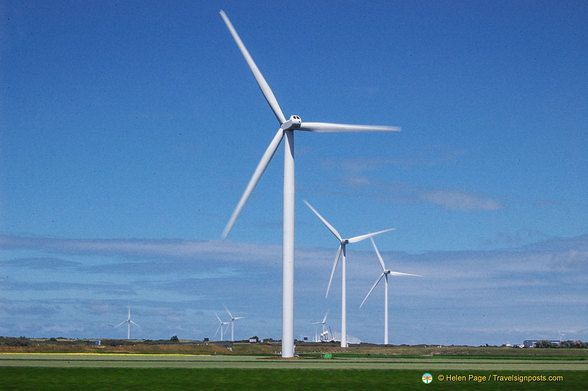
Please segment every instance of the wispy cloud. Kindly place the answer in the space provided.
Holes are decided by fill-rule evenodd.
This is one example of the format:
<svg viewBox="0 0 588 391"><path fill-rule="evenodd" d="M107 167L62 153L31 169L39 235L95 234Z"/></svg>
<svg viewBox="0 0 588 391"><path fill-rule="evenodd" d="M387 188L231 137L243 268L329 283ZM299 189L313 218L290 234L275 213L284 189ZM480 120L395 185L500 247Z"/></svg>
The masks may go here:
<svg viewBox="0 0 588 391"><path fill-rule="evenodd" d="M42 269L48 269L52 270L61 269L65 269L80 266L79 262L64 260L60 258L50 257L34 257L32 258L19 258L4 260L0 260L0 266L8 268L19 268Z"/></svg>
<svg viewBox="0 0 588 391"><path fill-rule="evenodd" d="M435 166L455 161L463 152L456 151L443 156L426 159L416 159L410 162L406 162L401 159L365 158L342 159L338 161L328 161L322 166L329 170L337 169L339 173L339 184L354 191L350 194L354 197L359 196L391 200L395 202L424 202L442 207L447 210L460 211L494 211L504 209L504 204L495 198L479 194L472 190L448 188L433 188L411 184L385 181L380 178L374 180L371 174L372 171L382 170L391 165L408 165L415 164ZM326 192L333 193L332 188ZM343 195L339 190L339 194Z"/></svg>
<svg viewBox="0 0 588 391"><path fill-rule="evenodd" d="M548 239L548 235L545 233L537 230L524 228L514 233L500 233L496 234L493 238L486 239L480 244L487 246L497 245L518 246L526 242L531 241L544 240Z"/></svg>
<svg viewBox="0 0 588 391"><path fill-rule="evenodd" d="M387 183L380 181L375 181L368 176L362 173L346 173L340 179L340 183L344 186L353 189L353 197L361 196L371 198L384 199L399 203L404 203L423 202L441 207L446 210L459 211L493 211L505 209L506 207L503 203L492 197L481 195L475 192L458 189L453 189L431 188L415 186L404 183Z"/></svg>
<svg viewBox="0 0 588 391"><path fill-rule="evenodd" d="M75 282L51 281L36 282L30 281L26 281L15 279L8 279L3 281L0 286L0 290L14 292L18 291L25 292L35 291L50 292L76 292L74 291L90 292L96 294L113 294L130 296L137 294L128 284L117 284L106 282L89 282L85 281Z"/></svg>
<svg viewBox="0 0 588 391"><path fill-rule="evenodd" d="M72 336L119 335L119 331L103 325L122 321L128 304L142 321L147 337L198 332L210 337L216 328L215 311L223 311L223 303L248 317L240 324L241 332L279 337L281 296L281 246L216 241L150 240L88 240L14 237L0 237L0 248L4 257L15 249L20 253L50 253L52 256L10 257L1 282L0 307L4 320L0 334L36 335L40 332L50 333L71 332ZM486 327L489 318L497 328L488 330L489 342L533 338L540 321L545 330L582 329L587 317L574 309L588 305L588 235L569 238L552 238L524 246L478 251L442 251L414 254L380 249L388 267L393 270L421 274L424 278L392 278L391 308L402 315L394 318L397 338L406 337L406 341L450 343L481 343L478 329ZM296 249L296 316L298 330L312 329L309 322L330 309L332 326L338 325L337 315L340 302L340 275L338 270L329 299L323 298L336 249L300 247ZM373 251L359 251L350 247L347 273L349 324L351 332L364 340L374 340L381 327L372 320L381 313L383 291L380 286L361 311L357 308L379 272L379 265ZM540 310L554 314L549 320L530 315ZM69 326L65 319L75 316L80 327ZM35 310L43 307L51 309L36 315ZM411 329L406 336L397 330ZM178 329L180 323L193 327ZM29 326L23 326L23 316Z"/></svg>
<svg viewBox="0 0 588 391"><path fill-rule="evenodd" d="M154 240L132 239L97 239L93 240L79 239L65 239L0 235L0 249L25 249L45 251L52 253L90 255L118 256L132 258L156 258L179 259L196 261L201 260L209 260L211 255L217 260L245 262L255 260L273 260L276 254L281 254L281 246L260 246L255 244L215 240Z"/></svg>
<svg viewBox="0 0 588 391"><path fill-rule="evenodd" d="M409 158L390 158L372 157L344 158L336 160L326 159L321 162L320 166L325 169L356 173L364 173L377 170L391 166L399 166L403 167L418 166L430 167L444 165L454 164L458 161L459 157L466 153L462 150L458 150L444 151L442 147L432 145L430 149L424 149L419 151L417 156L413 155L418 152L411 151L412 156Z"/></svg>
<svg viewBox="0 0 588 391"><path fill-rule="evenodd" d="M419 198L424 201L437 205L449 210L459 210L463 211L482 210L491 210L489 211L504 209L504 206L498 201L494 199L480 196L474 193L457 190L447 190L442 189L438 190L424 190L419 192Z"/></svg>

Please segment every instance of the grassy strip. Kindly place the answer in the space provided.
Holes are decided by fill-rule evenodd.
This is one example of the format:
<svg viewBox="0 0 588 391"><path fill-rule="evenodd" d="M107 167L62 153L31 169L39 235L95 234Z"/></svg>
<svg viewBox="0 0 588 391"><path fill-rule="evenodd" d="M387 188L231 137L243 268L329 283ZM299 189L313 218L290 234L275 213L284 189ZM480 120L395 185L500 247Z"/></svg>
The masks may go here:
<svg viewBox="0 0 588 391"><path fill-rule="evenodd" d="M140 368L229 369L249 369L256 370L279 369L346 370L350 369L363 370L461 370L484 371L588 371L588 363L584 360L540 360L528 359L512 360L470 359L466 357L460 360L452 358L448 359L439 358L417 359L406 358L402 359L360 358L304 359L284 360L266 357L244 356L224 356L140 355L98 354L100 355L76 354L48 354L0 354L0 367L44 367L67 368Z"/></svg>
<svg viewBox="0 0 588 391"><path fill-rule="evenodd" d="M85 342L68 341L58 342L34 340L28 346L9 346L0 344L0 352L11 353L126 353L137 354L191 354L256 355L278 356L282 346L271 344L228 343L203 345L183 343L177 344L149 344L141 342L115 341L102 340L103 345L99 346ZM297 344L296 353L302 356L310 355L319 356L323 353L330 353L350 357L365 357L386 358L390 357L449 356L526 357L540 356L545 357L563 356L578 357L588 357L588 349L570 349L566 348L548 349L518 349L503 347L433 346L389 346L367 345L353 345L347 350L333 344Z"/></svg>
<svg viewBox="0 0 588 391"><path fill-rule="evenodd" d="M585 371L540 372L499 372L498 375L541 375L546 376L559 375L564 377L564 381L550 382L487 381L480 383L472 380L464 381L439 381L439 375L448 376L492 375L474 371L454 371L432 372L434 381L426 386L421 379L424 371L408 370L340 370L332 371L310 370L281 370L211 369L132 369L110 368L0 368L0 390L48 390L85 390L89 391L100 390L163 390L167 391L182 390L291 390L353 390L388 389L421 390L425 387L440 389L531 390L588 389L588 378Z"/></svg>
<svg viewBox="0 0 588 391"><path fill-rule="evenodd" d="M559 356L547 355L544 356L534 355L459 355L448 354L422 355L407 355L385 354L364 354L342 353L332 353L333 358L346 358L369 359L419 359L423 360L448 359L464 359L497 360L562 360L583 361L588 360L588 356L579 356L563 355ZM317 354L302 354L299 356L306 358L321 358L321 354L315 353Z"/></svg>

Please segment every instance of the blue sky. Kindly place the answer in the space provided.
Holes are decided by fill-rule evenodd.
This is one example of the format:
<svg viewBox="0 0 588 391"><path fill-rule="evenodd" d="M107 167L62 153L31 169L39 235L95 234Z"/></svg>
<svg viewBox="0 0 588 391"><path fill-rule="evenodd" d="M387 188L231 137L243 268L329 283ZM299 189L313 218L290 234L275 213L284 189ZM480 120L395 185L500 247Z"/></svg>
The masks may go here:
<svg viewBox="0 0 588 391"><path fill-rule="evenodd" d="M296 134L296 220L295 337L315 334L311 322L320 320L328 309L332 330L340 329L339 278L327 300L324 295L337 242L302 202L305 198L346 237L395 226L396 230L376 238L378 246L391 269L426 276L422 279L394 278L390 298L390 343L498 344L532 338L588 339L588 258L586 144L588 116L588 7L583 1L307 2L175 1L167 4L159 2L0 1L0 86L0 335L91 337L124 337L127 331L110 327L125 319L127 305L142 328L132 333L141 338L211 338L224 304L243 318L235 327L236 337L281 337L281 273L282 147L277 153L226 241L219 237L251 175L278 125L217 11L224 8L274 92L286 116L297 113L303 120L401 126L403 132L386 134ZM378 275L378 262L368 241L349 247L348 288L348 333L368 342L383 341L383 288L379 288L360 311L359 304Z"/></svg>

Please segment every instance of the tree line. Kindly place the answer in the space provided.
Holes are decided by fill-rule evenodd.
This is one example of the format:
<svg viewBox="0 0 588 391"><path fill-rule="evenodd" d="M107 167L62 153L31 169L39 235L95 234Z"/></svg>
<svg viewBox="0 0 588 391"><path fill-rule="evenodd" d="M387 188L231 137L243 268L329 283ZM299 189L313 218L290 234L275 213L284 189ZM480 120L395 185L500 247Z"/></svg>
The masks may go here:
<svg viewBox="0 0 588 391"><path fill-rule="evenodd" d="M535 347L538 348L588 348L588 342L584 342L580 340L572 341L573 340L562 341L558 343L547 340L536 341Z"/></svg>

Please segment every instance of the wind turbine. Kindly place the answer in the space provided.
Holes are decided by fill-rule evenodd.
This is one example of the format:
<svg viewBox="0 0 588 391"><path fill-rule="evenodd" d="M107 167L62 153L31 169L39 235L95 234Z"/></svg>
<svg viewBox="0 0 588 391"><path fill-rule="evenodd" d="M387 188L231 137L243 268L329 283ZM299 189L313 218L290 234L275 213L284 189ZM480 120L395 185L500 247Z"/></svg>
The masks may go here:
<svg viewBox="0 0 588 391"><path fill-rule="evenodd" d="M224 339L223 326L230 324L230 322L228 322L222 321L218 314L215 314L219 322L219 326L216 331L215 333L215 337L218 333L218 332L220 328L220 341L223 341Z"/></svg>
<svg viewBox="0 0 588 391"><path fill-rule="evenodd" d="M360 305L360 309L367 299L384 276L385 278L385 299L384 303L385 309L384 343L386 346L389 342L388 334L388 276L405 276L424 277L420 275L398 272L392 271L389 269L387 269L372 237L370 239L374 248L383 271L379 277L378 277L368 293Z"/></svg>
<svg viewBox="0 0 588 391"><path fill-rule="evenodd" d="M320 335L320 341L321 342L324 340L322 339L327 339L328 341L328 330L326 325L327 315L328 317L328 312L327 312L324 317L322 321L318 322L312 322L312 324L318 325L318 324L322 325L322 331ZM327 338L323 338L323 335L324 337L326 333L327 337ZM319 342L319 341L315 341L315 342Z"/></svg>
<svg viewBox="0 0 588 391"><path fill-rule="evenodd" d="M130 340L130 334L131 324L135 326L140 327L138 324L131 320L131 310L129 305L128 310L128 318L114 327L118 327L117 328L125 324L126 322L127 326L127 339Z"/></svg>
<svg viewBox="0 0 588 391"><path fill-rule="evenodd" d="M225 305L225 309L229 315L231 320L230 319L231 329L231 341L234 341L234 322L237 320L245 318L243 317L234 317Z"/></svg>
<svg viewBox="0 0 588 391"><path fill-rule="evenodd" d="M220 10L220 14L253 74L261 91L277 119L280 126L278 130L264 153L255 170L231 217L224 230L222 237L226 238L245 204L276 151L283 138L286 138L284 153L283 215L283 292L282 315L282 358L290 358L294 356L294 206L295 202L294 169L294 130L302 130L316 132L382 131L400 131L398 127L350 125L316 122L303 122L298 115L292 115L287 121L272 91L224 11Z"/></svg>
<svg viewBox="0 0 588 391"><path fill-rule="evenodd" d="M347 239L343 238L335 228L325 219L305 200L304 202L338 240L340 242L333 265L326 293L327 298L336 268L340 258L342 258L341 264L342 278L342 308L341 312L342 316L341 325L341 347L347 347L346 313L346 246L350 243L356 243L380 234L394 230L394 228L391 228L373 233L353 237Z"/></svg>

